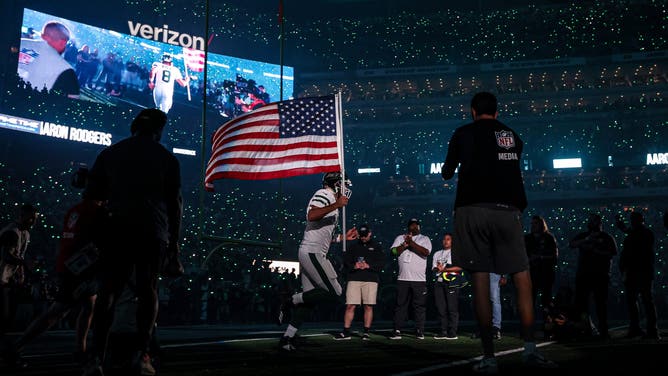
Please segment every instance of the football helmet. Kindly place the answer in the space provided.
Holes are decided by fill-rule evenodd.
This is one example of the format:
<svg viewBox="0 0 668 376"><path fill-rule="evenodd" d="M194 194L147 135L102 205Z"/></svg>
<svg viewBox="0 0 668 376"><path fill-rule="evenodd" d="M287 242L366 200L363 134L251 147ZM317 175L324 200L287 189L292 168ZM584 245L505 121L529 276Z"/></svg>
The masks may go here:
<svg viewBox="0 0 668 376"><path fill-rule="evenodd" d="M342 176L341 172L327 172L323 177L323 182L322 180L323 187L329 187L333 189L336 193L340 193L344 194L350 198L349 192L352 192L347 188L353 185L351 182L345 175L344 182L345 187L342 191L341 186Z"/></svg>

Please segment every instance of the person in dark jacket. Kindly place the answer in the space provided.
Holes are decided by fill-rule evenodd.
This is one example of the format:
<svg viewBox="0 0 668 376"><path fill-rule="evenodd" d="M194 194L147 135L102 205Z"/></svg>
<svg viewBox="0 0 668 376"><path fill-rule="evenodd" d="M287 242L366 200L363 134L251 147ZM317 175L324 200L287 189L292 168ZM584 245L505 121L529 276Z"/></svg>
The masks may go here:
<svg viewBox="0 0 668 376"><path fill-rule="evenodd" d="M529 258L532 287L534 302L540 298L544 324L545 320L552 308L553 302L553 288L556 275L556 270L558 254L558 249L555 237L549 231L544 218L540 216L536 215L531 218L531 226L530 233L525 235L525 243L527 254Z"/></svg>
<svg viewBox="0 0 668 376"><path fill-rule="evenodd" d="M110 327L113 321L113 314L116 301L134 273L137 289L137 340L134 364L135 370L144 375L155 374L148 350L158 311L157 283L159 273L168 274L165 261L178 260L180 227L182 214L182 204L180 166L176 157L159 142L168 119L166 114L158 109L145 109L140 112L131 124L131 136L103 150L98 156L89 174L86 191L90 198L107 202L109 214L109 237L100 256L100 283L94 315L94 327L93 356L84 374L101 375Z"/></svg>
<svg viewBox="0 0 668 376"><path fill-rule="evenodd" d="M342 332L335 336L335 340L346 340L351 338L350 331L355 312L356 306L363 305L364 313L362 340L370 340L370 330L373 319L373 307L376 303L379 280L379 275L385 263L385 256L380 245L373 240L371 228L366 223L358 227L358 239L349 243L349 247L344 255L344 267L347 272L346 299L346 309L344 317L344 327Z"/></svg>
<svg viewBox="0 0 668 376"><path fill-rule="evenodd" d="M630 322L627 338L642 336L649 339L660 339L657 323L657 313L652 293L654 274L655 252L654 245L655 237L653 232L645 226L643 214L634 210L630 215L630 227L626 226L621 217L617 221L617 227L627 234L623 242L623 246L619 261L619 268L626 290L626 295ZM646 317L646 333L640 327L640 317L638 303L638 296L641 299Z"/></svg>
<svg viewBox="0 0 668 376"><path fill-rule="evenodd" d="M588 326L592 326L591 330L594 332L589 313L589 297L593 295L596 308L596 314L598 321L598 334L601 339L609 339L607 312L608 292L610 280L611 259L617 254L617 246L613 237L603 230L601 215L593 213L588 216L587 231L576 235L569 243L569 248L578 248L578 264L576 272L575 291L575 306L578 313L577 321L585 327L585 331L589 331Z"/></svg>

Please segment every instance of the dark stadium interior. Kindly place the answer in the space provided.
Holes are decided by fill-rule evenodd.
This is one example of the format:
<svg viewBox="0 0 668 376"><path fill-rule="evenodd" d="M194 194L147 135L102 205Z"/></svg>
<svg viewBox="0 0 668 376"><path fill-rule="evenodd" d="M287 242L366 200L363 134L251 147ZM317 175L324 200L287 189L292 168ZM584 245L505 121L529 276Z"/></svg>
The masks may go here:
<svg viewBox="0 0 668 376"><path fill-rule="evenodd" d="M105 29L97 37L78 35L80 40L94 40L101 56L114 51L124 64L132 57L148 67L158 53L155 47L133 50L115 39L117 34L129 35L129 20L205 38L208 53L294 68L291 98L341 93L343 104L343 138L346 170L353 183L350 205L346 207L346 228L369 222L376 238L387 249L408 218L421 218L423 233L431 237L436 251L444 232L451 231L455 184L441 180L440 171L453 130L470 121L469 103L474 93L489 90L499 98L499 119L515 129L525 143L521 164L529 205L522 218L526 232L532 215L542 215L558 241L559 257L555 291L574 287L577 253L568 247L569 240L585 228L588 213L599 212L605 228L621 247L625 235L615 227L615 217L639 210L656 237L654 288L656 308L664 330L668 320L668 240L662 217L668 209L668 2L664 0L509 0L443 1L359 0L285 1L283 46L280 42L278 1L168 1L112 0L105 2L18 0L0 4L0 193L0 221L9 224L21 203L33 203L41 212L28 248L29 282L22 291L13 332L19 332L53 300L53 269L65 211L80 199L81 191L69 184L72 175L82 163L90 166L104 145L23 132L9 126L9 118L30 119L113 135L114 142L130 135L129 123L142 108L154 106L145 79L131 80L123 67L117 88L104 89L98 70L92 88L82 88L88 98L73 99L32 89L17 74L18 45L28 26L23 24L24 7L74 23ZM203 328L228 328L220 338L250 337L244 327L273 330L282 291L298 287L288 269L270 269L266 260L297 261L297 249L303 232L305 204L322 179L320 174L281 179L250 181L227 179L216 181L214 193L203 191L203 170L211 152L211 134L229 118L225 86L237 85L210 65L211 75L193 71L189 89L176 86L163 144L192 151L194 155L176 154L181 164L184 201L181 247L186 276L160 280L158 327L167 327L165 344L184 338L206 342L218 339ZM50 334L33 349L39 373L49 368L49 354L70 353L74 313L51 331L69 333L66 339ZM395 299L397 260L389 256L381 278L375 320L390 327ZM623 285L616 257L612 267L609 302L609 319L624 324L628 320ZM338 304L316 310L313 321L336 331L342 325L344 298ZM191 347L175 356L175 374L192 369L241 366L213 361L216 351L199 367L186 359ZM513 288L502 289L504 321L516 329L517 315ZM470 291L460 295L461 319L470 323L462 332L474 330ZM581 158L580 168L554 168L553 159ZM342 268L342 248L335 244L328 253L335 267ZM466 343L471 354L459 353L449 359L469 359L479 354L478 342ZM438 363L439 350L432 346L433 358L421 358L419 368ZM326 341L312 341L311 355L326 350ZM68 374L67 361L60 358L56 374ZM438 319L432 301L426 315L431 323ZM597 348L593 359L605 360L605 348ZM300 372L279 362L279 372ZM379 174L359 173L363 168L379 168ZM409 369L378 368L383 374ZM277 84L270 101L280 100ZM334 354L349 357L339 346ZM180 56L174 61L183 69L184 62ZM636 346L631 353L644 353Z"/></svg>

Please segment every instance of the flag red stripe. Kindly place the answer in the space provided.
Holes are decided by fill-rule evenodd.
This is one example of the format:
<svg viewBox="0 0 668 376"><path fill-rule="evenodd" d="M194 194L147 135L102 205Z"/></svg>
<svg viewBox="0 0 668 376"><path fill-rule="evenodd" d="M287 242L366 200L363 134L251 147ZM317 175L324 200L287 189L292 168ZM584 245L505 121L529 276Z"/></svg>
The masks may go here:
<svg viewBox="0 0 668 376"><path fill-rule="evenodd" d="M301 154L269 159L264 158L260 159L256 158L230 158L218 160L207 169L207 174L220 165L233 164L239 165L260 166L270 166L299 161L337 160L338 156L337 152L329 154Z"/></svg>
<svg viewBox="0 0 668 376"><path fill-rule="evenodd" d="M217 173L211 176L206 182L212 185L212 181L224 178L231 178L243 180L266 180L271 179L291 177L310 174L333 172L340 171L340 166L337 164L330 166L323 166L311 168L304 168L266 172L257 172L253 173L236 171L229 171ZM207 190L212 191L212 189L207 188Z"/></svg>
<svg viewBox="0 0 668 376"><path fill-rule="evenodd" d="M246 128L260 126L278 126L280 121L278 118L274 120L269 120L263 119L249 122L237 127L233 128L227 128L222 132L215 134L212 140L213 146L211 147L216 148L221 141L227 142L225 136L233 132L240 131Z"/></svg>
<svg viewBox="0 0 668 376"><path fill-rule="evenodd" d="M233 136L225 139L226 143L247 139L278 139L279 137L278 132L250 132L242 134Z"/></svg>
<svg viewBox="0 0 668 376"><path fill-rule="evenodd" d="M280 152L300 148L310 148L314 149L335 148L337 144L336 140L331 142L298 142L293 144L281 145L268 145L264 144L260 145L251 144L233 145L221 148L215 150L210 159L212 161L220 155L227 152L246 151L260 151L269 153L272 152Z"/></svg>
<svg viewBox="0 0 668 376"><path fill-rule="evenodd" d="M213 134L212 138L212 142L215 143L215 139L226 133L231 129L237 129L237 123L244 121L248 121L248 119L258 116L274 115L278 115L278 109L274 104L273 108L267 108L268 106L263 107L259 109L240 116L225 123ZM241 124L240 129L246 126L246 124L251 124L251 122ZM278 125L278 122L276 124L272 123L268 123L268 125ZM262 119L262 121L270 121L270 119ZM257 121L253 121L252 124L259 122ZM277 122L279 119L278 116L276 118Z"/></svg>

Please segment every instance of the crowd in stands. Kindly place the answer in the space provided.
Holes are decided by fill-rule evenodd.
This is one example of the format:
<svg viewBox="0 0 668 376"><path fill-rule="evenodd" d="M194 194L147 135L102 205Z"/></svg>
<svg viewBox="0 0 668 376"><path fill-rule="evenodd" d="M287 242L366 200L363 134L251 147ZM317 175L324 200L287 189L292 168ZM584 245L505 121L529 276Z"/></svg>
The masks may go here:
<svg viewBox="0 0 668 376"><path fill-rule="evenodd" d="M581 93L585 96L593 90L656 87L660 88L668 83L665 64L661 64L654 60L620 63L593 61L586 65L584 58L581 65L574 67L567 64L560 66L532 67L510 70L483 70L478 66L458 67L468 72L458 72L426 73L374 78L353 77L344 79L314 79L304 78L300 84L301 96L312 96L341 91L348 102L365 101L401 101L414 99L447 98L468 97L471 93L484 90L497 92L505 97L514 98L513 94L521 94L548 95L552 93L561 93L565 95ZM603 58L610 59L609 55Z"/></svg>
<svg viewBox="0 0 668 376"><path fill-rule="evenodd" d="M219 243L198 240L197 228L199 219L195 183L186 183L186 201L183 229L182 256L188 273L179 279L162 279L160 285L161 323L173 325L201 323L273 322L281 293L298 288L294 271L287 269L270 269L267 260L295 260L296 243L301 236L303 217L299 190L288 190L282 193L282 205L274 184L268 184L259 189L233 187L207 198L204 214L204 224L210 233L233 239L283 242L283 248L235 244L226 245L211 252ZM37 204L41 213L28 254L32 275L21 299L22 324L46 307L53 296L53 263L65 209L78 199L80 192L69 186L68 181L74 167L61 171L45 166L32 171L22 171L4 162L0 166L3 183L0 193L3 221L9 221L18 198ZM613 227L615 215L640 209L657 237L657 261L656 288L658 292L668 289L668 261L665 257L667 231L660 225L664 208L660 199L629 197L609 201L600 199L597 204L570 199L551 202L532 201L524 215L527 228L530 217L535 214L544 216L559 245L560 252L557 288L561 286L573 287L577 252L568 248L568 241L584 227L588 211L596 211L603 215L606 228L620 245L624 235ZM445 231L451 230L452 195L442 197L440 204L427 203L418 195L407 203L384 206L364 199L364 194L355 194L359 201L352 201L347 222L348 227L365 222L372 223L375 238L386 247L397 234L404 231L405 218L421 218L423 234L430 236L435 245ZM382 273L379 294L378 318L390 319L392 312L397 269L396 260L389 257ZM625 312L621 280L613 264L610 308L612 317L624 318ZM666 174L663 170L620 169L617 173L630 179L637 177L651 181ZM319 319L336 321L340 319L344 305L333 304L315 313ZM470 291L461 296L463 317L472 318L470 307ZM537 180L550 178L550 174L543 172L535 175L527 174L529 193ZM333 247L331 256L337 269L343 265L341 248ZM657 307L660 313L668 310L667 294L658 293ZM504 298L509 319L513 317L510 288ZM370 188L371 182L360 179L355 189L360 192ZM277 218L285 215L284 232L277 230ZM597 175L573 171L568 179ZM591 186L576 184L572 188L581 192L591 191ZM258 202L262 202L267 210L256 211ZM427 317L434 318L435 312L432 306ZM618 176L607 176L614 181L619 181Z"/></svg>
<svg viewBox="0 0 668 376"><path fill-rule="evenodd" d="M313 18L304 16L297 10L285 13L286 53L288 66L305 65L312 71L340 71L384 67L401 67L439 65L463 65L561 57L576 57L642 51L662 50L668 48L668 40L662 29L662 16L666 11L666 3L661 1L630 1L595 0L595 1L523 6L512 9L481 9L469 10L445 9L421 13L401 10L385 15L382 8L373 16L366 12L356 12L350 7L343 17L335 10L328 16ZM232 50L250 45L278 51L278 24L266 21L275 19L276 9L259 12L255 9L227 6L211 9L210 15L215 34L225 41L231 41L228 47ZM241 19L245 20L243 29L227 27ZM428 38L436 34L439 38Z"/></svg>
<svg viewBox="0 0 668 376"><path fill-rule="evenodd" d="M496 73L388 78L305 81L298 96L330 94L341 89L346 96L344 124L354 125L345 132L346 163L350 172L359 167L380 167L391 172L380 179L361 179L353 187L347 226L368 222L374 229L374 237L386 246L403 230L407 218L420 218L422 230L436 246L443 233L452 229L451 215L454 187L429 174L429 164L443 161L447 141L455 127L469 119L468 104L472 92L487 89L499 94L502 115L524 139L526 157L525 184L531 199L552 192L576 192L567 198L532 201L524 216L527 230L530 216L543 215L559 244L558 287L574 285L576 251L568 249L568 240L583 229L588 211L601 212L607 229L621 245L622 233L613 228L614 215L640 209L657 238L657 307L660 317L668 312L666 230L661 226L662 200L637 194L636 188L667 187L665 166L642 167L646 154L661 147L656 140L667 140L664 92L668 84L666 64L625 63L621 65L599 64L591 67ZM662 31L667 2L597 0L588 5L577 3L485 12L441 11L426 16L400 12L389 22L385 16L305 21L286 14L290 58L304 58L304 66L331 72L370 68L445 65L457 66L536 59L595 57L628 52L668 50L668 40ZM291 270L271 270L265 260L295 260L297 245L303 230L305 192L273 182L254 184L229 183L200 202L199 165L191 160L184 163L184 212L182 254L187 273L183 278L160 281L161 323L176 324L242 322L273 322L281 293L298 287ZM41 214L28 251L32 276L22 296L23 324L44 308L53 296L50 280L64 213L81 195L68 184L75 165L64 169L65 159L17 164L14 157L20 152L3 140L0 168L0 221L9 222L15 207L25 201L37 205ZM110 129L122 136L128 135L126 116L115 107L95 106L79 101L65 101L32 91L29 102L3 96L0 103L27 118L46 116L56 123L76 124L84 117L88 129ZM275 37L265 25L268 16L228 6L210 10L217 38L259 47L275 45ZM397 267L390 256L381 276L378 318L391 318ZM622 282L613 264L610 317L625 316ZM547 168L546 157L571 157L575 155L585 158L585 168L566 171ZM196 150L201 135L189 129L167 129L166 143L186 139ZM226 238L281 244L282 248L234 243L222 245L214 239L200 239L202 232ZM609 189L628 193L612 199L593 202L573 199ZM315 313L321 319L341 321L343 303ZM214 106L225 80L213 76L206 86ZM471 320L470 293L461 294L462 318ZM375 205L377 196L407 198L389 205ZM170 122L193 121L177 109L170 114ZM438 32L452 43L425 40L424 34ZM512 319L512 294L505 294L506 317ZM163 2L157 12L170 12L177 2ZM341 267L341 249L330 252L336 266ZM232 21L242 19L246 27L228 28ZM196 1L190 10L203 13L202 4ZM90 161L99 149L86 148ZM320 182L316 176L307 182L313 188ZM409 122L420 127L401 127L401 122ZM615 166L607 165L612 154ZM136 61L145 67L150 61ZM436 197L426 203L424 196Z"/></svg>

